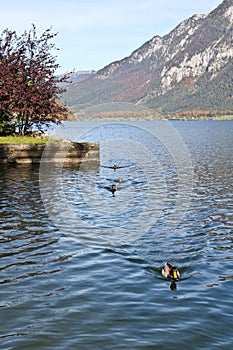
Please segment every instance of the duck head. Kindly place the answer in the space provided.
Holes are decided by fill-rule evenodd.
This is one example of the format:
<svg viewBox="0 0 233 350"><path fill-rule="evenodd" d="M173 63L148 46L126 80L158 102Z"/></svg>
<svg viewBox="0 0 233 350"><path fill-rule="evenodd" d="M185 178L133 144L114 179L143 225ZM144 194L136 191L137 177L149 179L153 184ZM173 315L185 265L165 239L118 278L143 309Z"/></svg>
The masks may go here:
<svg viewBox="0 0 233 350"><path fill-rule="evenodd" d="M176 267L171 264L167 262L163 268L162 270L162 274L164 277L169 279L173 281L178 281L180 278L180 274Z"/></svg>

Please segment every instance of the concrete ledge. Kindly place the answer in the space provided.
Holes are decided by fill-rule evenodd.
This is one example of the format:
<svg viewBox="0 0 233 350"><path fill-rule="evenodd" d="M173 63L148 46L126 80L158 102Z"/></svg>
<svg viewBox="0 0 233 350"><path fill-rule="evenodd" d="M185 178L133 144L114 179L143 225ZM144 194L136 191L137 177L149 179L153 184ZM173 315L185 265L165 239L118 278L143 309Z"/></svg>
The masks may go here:
<svg viewBox="0 0 233 350"><path fill-rule="evenodd" d="M34 164L43 162L48 163L53 163L66 166L80 165L83 162L96 166L99 166L100 162L99 147L99 143L84 143L70 142L58 142L42 144L0 144L0 164Z"/></svg>

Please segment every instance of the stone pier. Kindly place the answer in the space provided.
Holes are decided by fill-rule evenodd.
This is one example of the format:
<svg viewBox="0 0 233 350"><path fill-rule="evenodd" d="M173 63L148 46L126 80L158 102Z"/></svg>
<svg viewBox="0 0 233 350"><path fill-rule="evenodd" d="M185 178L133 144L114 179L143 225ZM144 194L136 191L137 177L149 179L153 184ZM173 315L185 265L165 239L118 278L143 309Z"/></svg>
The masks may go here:
<svg viewBox="0 0 233 350"><path fill-rule="evenodd" d="M0 144L0 163L5 164L35 164L43 162L46 163L53 163L58 165L67 166L72 166L79 167L81 163L87 166L99 166L100 162L99 143L80 143L68 141L64 141L62 142L50 142L43 144Z"/></svg>

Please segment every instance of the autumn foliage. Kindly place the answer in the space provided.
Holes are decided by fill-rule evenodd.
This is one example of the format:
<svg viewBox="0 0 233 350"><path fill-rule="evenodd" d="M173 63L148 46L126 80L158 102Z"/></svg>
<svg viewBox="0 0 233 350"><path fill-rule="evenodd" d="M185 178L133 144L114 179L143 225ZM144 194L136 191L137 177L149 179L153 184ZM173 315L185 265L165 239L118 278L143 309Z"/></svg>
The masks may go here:
<svg viewBox="0 0 233 350"><path fill-rule="evenodd" d="M36 31L34 24L32 27L28 32L25 31L22 35L18 36L16 32L6 29L0 36L0 134L4 135L16 132L21 135L29 134L33 129L40 130L52 123L57 123L68 116L68 111L66 107L58 102L59 95L65 91L58 84L67 81L68 75L58 79L55 74L56 69L60 66L56 63L56 58L50 52L55 49L51 41L57 34L53 34L49 28L38 37Z"/></svg>

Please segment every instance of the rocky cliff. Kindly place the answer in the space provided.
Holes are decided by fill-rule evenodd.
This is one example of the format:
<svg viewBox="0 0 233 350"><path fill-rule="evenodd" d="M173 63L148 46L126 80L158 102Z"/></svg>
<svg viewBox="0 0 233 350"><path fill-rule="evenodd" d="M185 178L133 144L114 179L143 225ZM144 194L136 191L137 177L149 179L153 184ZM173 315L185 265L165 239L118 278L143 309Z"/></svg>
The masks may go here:
<svg viewBox="0 0 233 350"><path fill-rule="evenodd" d="M224 0L218 7L209 14L201 15L194 15L180 24L168 34L163 37L155 36L136 50L128 57L110 64L81 82L70 84L64 98L74 111L97 104L113 102L129 102L138 105L144 105L165 114L171 112L179 112L187 110L222 110L226 109L233 110L233 79L232 75L233 67L233 0Z"/></svg>

